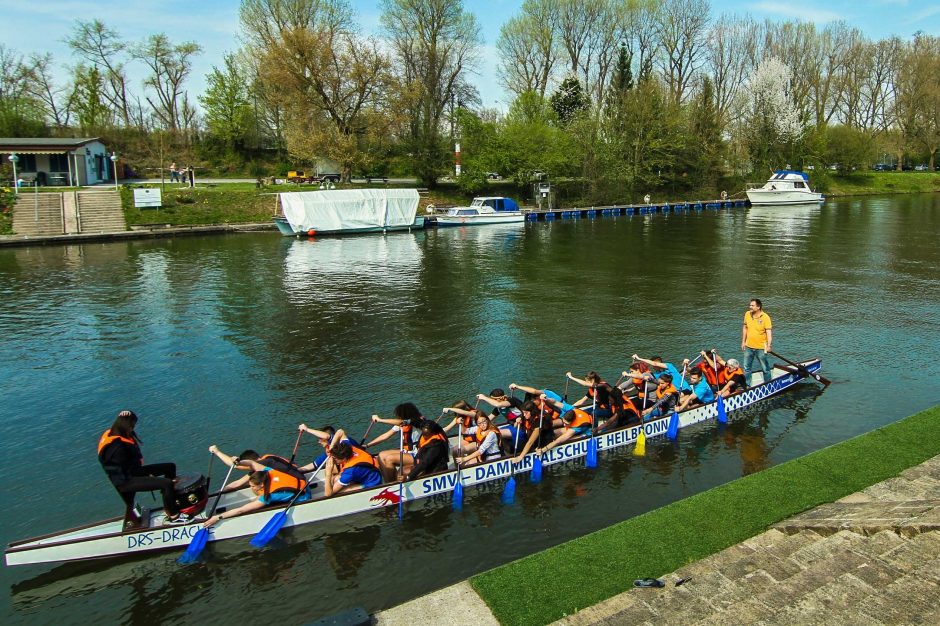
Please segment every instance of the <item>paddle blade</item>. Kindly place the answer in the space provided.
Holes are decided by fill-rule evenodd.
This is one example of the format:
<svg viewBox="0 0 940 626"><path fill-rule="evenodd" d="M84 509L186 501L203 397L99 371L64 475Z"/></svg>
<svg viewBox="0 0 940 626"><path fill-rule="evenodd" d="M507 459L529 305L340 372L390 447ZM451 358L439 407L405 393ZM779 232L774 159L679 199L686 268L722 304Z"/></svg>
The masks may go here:
<svg viewBox="0 0 940 626"><path fill-rule="evenodd" d="M516 488L516 483L515 478L511 476L504 487L501 497L502 502L505 504L512 504L514 500Z"/></svg>
<svg viewBox="0 0 940 626"><path fill-rule="evenodd" d="M726 424L728 420L723 398L719 394L717 402L717 420L719 423Z"/></svg>
<svg viewBox="0 0 940 626"><path fill-rule="evenodd" d="M454 486L452 503L454 510L462 510L463 498L463 486L461 481L458 477L458 479Z"/></svg>
<svg viewBox="0 0 940 626"><path fill-rule="evenodd" d="M667 432L667 436L672 440L676 440L678 436L679 424L679 418L677 412L674 411L671 415Z"/></svg>
<svg viewBox="0 0 940 626"><path fill-rule="evenodd" d="M178 559L178 563L186 565L195 562L200 556L208 540L209 532L208 528L200 528L192 538L190 543L185 551Z"/></svg>
<svg viewBox="0 0 940 626"><path fill-rule="evenodd" d="M263 547L269 543L276 535L286 522L287 516L287 509L279 512L269 520L261 530L254 536L250 542L252 546L259 548Z"/></svg>
<svg viewBox="0 0 940 626"><path fill-rule="evenodd" d="M641 429L637 439L633 454L637 456L645 456L646 437L644 430Z"/></svg>
<svg viewBox="0 0 940 626"><path fill-rule="evenodd" d="M542 477L542 462L541 455L536 455L533 462L533 466L530 474L530 478L531 482L536 483L540 482Z"/></svg>
<svg viewBox="0 0 940 626"><path fill-rule="evenodd" d="M597 455L598 453L597 439L595 438L589 439L586 457L586 467L591 468L596 468L598 463Z"/></svg>

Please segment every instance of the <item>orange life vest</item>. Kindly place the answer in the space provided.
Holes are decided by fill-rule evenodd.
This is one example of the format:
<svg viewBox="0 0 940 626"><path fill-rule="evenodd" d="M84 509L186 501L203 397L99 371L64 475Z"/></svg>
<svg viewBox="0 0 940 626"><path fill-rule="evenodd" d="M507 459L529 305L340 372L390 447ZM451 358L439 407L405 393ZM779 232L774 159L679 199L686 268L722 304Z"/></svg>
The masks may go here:
<svg viewBox="0 0 940 626"><path fill-rule="evenodd" d="M108 446L116 441L120 441L133 446L138 447L137 441L132 438L129 438L117 435L111 435L111 428L107 428L104 432L99 440L97 451L99 459L100 460L103 452ZM140 463L142 467L143 464L143 460L141 456Z"/></svg>
<svg viewBox="0 0 940 626"><path fill-rule="evenodd" d="M463 438L465 442L469 443L473 443L475 440L473 435L466 434L469 429L473 426L473 415L467 415L463 417L462 425L463 433Z"/></svg>
<svg viewBox="0 0 940 626"><path fill-rule="evenodd" d="M550 420L554 420L557 417L558 409L546 399L547 400L542 401L541 398L536 398L534 402L536 406L540 411L544 408L545 418Z"/></svg>
<svg viewBox="0 0 940 626"><path fill-rule="evenodd" d="M671 384L669 384L664 391L657 387L656 392L657 399L659 400L668 395L677 393L677 389Z"/></svg>
<svg viewBox="0 0 940 626"><path fill-rule="evenodd" d="M735 375L745 376L743 371L740 367L729 371L727 367L721 369L720 374L721 372L720 382L722 386L731 380Z"/></svg>
<svg viewBox="0 0 940 626"><path fill-rule="evenodd" d="M414 447L412 440L412 432L413 426L409 423L403 423L398 426L402 434L402 439L404 444L403 449L407 452L412 451Z"/></svg>
<svg viewBox="0 0 940 626"><path fill-rule="evenodd" d="M435 433L430 435L422 434L419 439L418 444L419 449L423 448L427 446L436 441L447 443L447 438L443 434L439 433Z"/></svg>
<svg viewBox="0 0 940 626"><path fill-rule="evenodd" d="M376 458L366 451L356 446L350 445L353 452L352 456L348 459L342 462L340 466L340 473L349 468L358 466L369 467L379 470L379 464Z"/></svg>
<svg viewBox="0 0 940 626"><path fill-rule="evenodd" d="M700 368L705 379L710 386L714 386L718 385L721 377L721 373L724 368L719 368L719 371L717 375L715 369L706 363Z"/></svg>
<svg viewBox="0 0 940 626"><path fill-rule="evenodd" d="M497 442L500 438L499 430L495 428L491 425L490 429L484 430L478 428L475 434L475 440L478 445L482 445L486 438L489 433L495 432L497 436Z"/></svg>
<svg viewBox="0 0 940 626"><path fill-rule="evenodd" d="M590 415L584 411L579 409L574 409L575 415L571 423L567 423L563 426L567 429L572 429L592 425L592 419Z"/></svg>

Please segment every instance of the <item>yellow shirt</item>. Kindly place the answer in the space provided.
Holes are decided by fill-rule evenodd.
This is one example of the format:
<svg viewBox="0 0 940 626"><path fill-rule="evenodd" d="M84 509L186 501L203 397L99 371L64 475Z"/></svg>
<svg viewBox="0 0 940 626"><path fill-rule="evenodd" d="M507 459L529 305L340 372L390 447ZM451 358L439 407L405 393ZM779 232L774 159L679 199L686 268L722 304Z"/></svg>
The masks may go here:
<svg viewBox="0 0 940 626"><path fill-rule="evenodd" d="M749 311L744 314L744 324L747 330L746 340L745 345L750 348L757 349L765 349L767 341L767 330L772 329L772 323L768 314L762 311L754 318Z"/></svg>

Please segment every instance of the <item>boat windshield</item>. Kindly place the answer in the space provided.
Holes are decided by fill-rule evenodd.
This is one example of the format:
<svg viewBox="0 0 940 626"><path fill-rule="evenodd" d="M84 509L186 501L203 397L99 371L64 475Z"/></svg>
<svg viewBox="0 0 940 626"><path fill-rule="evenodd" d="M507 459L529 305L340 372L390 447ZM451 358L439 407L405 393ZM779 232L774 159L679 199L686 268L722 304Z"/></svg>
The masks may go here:
<svg viewBox="0 0 940 626"><path fill-rule="evenodd" d="M484 200L479 198L475 198L472 202L470 206L475 207L483 206L484 204Z"/></svg>

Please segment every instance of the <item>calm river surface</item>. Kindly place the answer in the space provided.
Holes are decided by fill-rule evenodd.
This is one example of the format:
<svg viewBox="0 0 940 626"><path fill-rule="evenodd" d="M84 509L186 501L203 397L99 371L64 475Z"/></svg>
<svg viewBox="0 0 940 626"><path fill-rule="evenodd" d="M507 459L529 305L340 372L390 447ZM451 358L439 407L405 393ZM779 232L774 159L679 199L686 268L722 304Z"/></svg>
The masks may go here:
<svg viewBox="0 0 940 626"><path fill-rule="evenodd" d="M741 318L750 297L761 297L774 322L774 348L791 359L820 356L833 385L823 392L814 383L735 415L724 431L711 422L681 431L678 445L651 440L646 458L605 453L596 472L578 466L552 467L538 486L520 479L516 505L501 505L498 489L468 489L463 512L425 500L408 506L402 523L390 512L376 512L281 533L281 544L259 553L241 539L208 549L205 563L181 568L172 553L120 561L2 569L2 623L203 623L231 619L295 625L354 606L378 610L730 480L841 441L940 402L940 195L832 200L821 207L757 208L460 229L309 241L287 239L271 233L0 250L0 431L2 543L119 514L122 505L96 461L97 438L123 407L137 411L147 462L174 460L182 470L205 472L210 443L234 453L246 447L289 454L298 423L343 425L360 437L372 412L388 415L395 403L413 401L432 418L448 403L515 382L560 388L567 370L582 374L591 368L614 380L632 353L661 354L674 363L712 346L727 356L739 356ZM300 452L305 460L320 448L308 439Z"/></svg>

